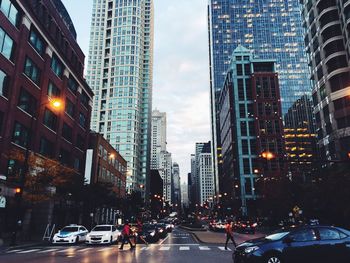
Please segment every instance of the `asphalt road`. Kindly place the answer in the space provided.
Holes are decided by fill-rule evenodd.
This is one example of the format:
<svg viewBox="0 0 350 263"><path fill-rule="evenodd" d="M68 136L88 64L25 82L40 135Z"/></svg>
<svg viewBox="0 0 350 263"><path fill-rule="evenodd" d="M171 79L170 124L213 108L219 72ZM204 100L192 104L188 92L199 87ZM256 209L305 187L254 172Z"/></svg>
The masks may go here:
<svg viewBox="0 0 350 263"><path fill-rule="evenodd" d="M231 262L232 250L225 250L223 246L217 245L207 245L199 244L190 234L176 228L172 233L168 235L165 239L161 240L156 244L152 244L148 246L138 244L135 250L130 250L128 244L124 245L124 250L119 250L117 245L107 246L88 246L84 245L74 246L51 246L33 247L22 249L18 249L10 250L0 254L0 263L69 263L134 263L138 262L145 263L152 263L156 262L169 263L188 263L199 262L203 263L222 262Z"/></svg>

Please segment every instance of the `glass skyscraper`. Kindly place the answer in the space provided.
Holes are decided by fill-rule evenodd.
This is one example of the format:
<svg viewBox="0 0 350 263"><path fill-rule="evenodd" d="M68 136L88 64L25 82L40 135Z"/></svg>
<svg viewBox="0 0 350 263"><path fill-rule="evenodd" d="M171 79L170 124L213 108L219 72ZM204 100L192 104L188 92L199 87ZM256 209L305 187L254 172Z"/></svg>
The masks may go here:
<svg viewBox="0 0 350 263"><path fill-rule="evenodd" d="M148 188L149 161L150 155L150 138L152 99L153 50L153 0L94 0L91 25L90 43L88 59L87 82L95 93L91 126L92 130L99 132L115 147L128 162L127 191L140 190L144 193Z"/></svg>
<svg viewBox="0 0 350 263"><path fill-rule="evenodd" d="M220 137L218 129L218 123L217 100L223 86L225 77L230 64L230 60L233 50L240 44L253 51L255 58L264 59L272 59L276 61L276 71L279 75L279 80L281 91L282 109L282 113L285 114L295 101L305 94L311 95L311 86L308 76L308 67L304 49L303 34L299 2L298 0L243 0L239 1L229 0L210 0L208 7L209 44L210 48L211 98L212 128L214 152L214 170L217 178L218 171L221 162L220 158L221 154Z"/></svg>

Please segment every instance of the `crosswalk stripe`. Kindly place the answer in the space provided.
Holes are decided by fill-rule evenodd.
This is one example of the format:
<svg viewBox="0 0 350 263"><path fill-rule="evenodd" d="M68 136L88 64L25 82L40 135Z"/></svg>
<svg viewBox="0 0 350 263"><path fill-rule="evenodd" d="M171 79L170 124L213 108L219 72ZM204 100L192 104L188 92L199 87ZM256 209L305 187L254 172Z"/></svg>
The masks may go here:
<svg viewBox="0 0 350 263"><path fill-rule="evenodd" d="M17 252L17 253L22 254L34 252L41 250L39 249L33 249L29 250L26 250Z"/></svg>
<svg viewBox="0 0 350 263"><path fill-rule="evenodd" d="M17 250L12 250L5 252L8 253L15 253L23 250L21 249L15 249Z"/></svg>
<svg viewBox="0 0 350 263"><path fill-rule="evenodd" d="M160 249L158 250L162 251L166 251L170 250L170 247L160 247Z"/></svg>
<svg viewBox="0 0 350 263"><path fill-rule="evenodd" d="M182 247L179 247L179 250L190 250L190 247L186 246Z"/></svg>
<svg viewBox="0 0 350 263"><path fill-rule="evenodd" d="M91 248L85 248L77 251L78 252L82 252L87 251L93 249Z"/></svg>
<svg viewBox="0 0 350 263"><path fill-rule="evenodd" d="M58 250L60 250L56 248L54 249L49 249L37 252L40 253L46 253L53 252Z"/></svg>
<svg viewBox="0 0 350 263"><path fill-rule="evenodd" d="M199 246L199 249L202 250L210 250L210 248L205 246Z"/></svg>
<svg viewBox="0 0 350 263"><path fill-rule="evenodd" d="M68 248L63 250L57 251L60 252L75 252L76 249L72 248Z"/></svg>
<svg viewBox="0 0 350 263"><path fill-rule="evenodd" d="M233 251L229 248L225 249L225 247L218 247L220 250L225 251Z"/></svg>
<svg viewBox="0 0 350 263"><path fill-rule="evenodd" d="M108 247L106 248L105 248L97 250L99 252L108 251L106 250L110 250L113 248Z"/></svg>
<svg viewBox="0 0 350 263"><path fill-rule="evenodd" d="M142 246L141 251L146 251L150 249L150 247L143 247Z"/></svg>

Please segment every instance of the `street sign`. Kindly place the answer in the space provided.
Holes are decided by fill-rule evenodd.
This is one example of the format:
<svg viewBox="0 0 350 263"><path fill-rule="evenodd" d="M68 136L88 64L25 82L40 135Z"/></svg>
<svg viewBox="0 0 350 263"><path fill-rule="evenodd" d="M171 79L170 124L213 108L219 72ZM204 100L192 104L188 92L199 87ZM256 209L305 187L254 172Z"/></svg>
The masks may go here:
<svg viewBox="0 0 350 263"><path fill-rule="evenodd" d="M0 208L5 208L6 206L6 198L4 196L0 196Z"/></svg>

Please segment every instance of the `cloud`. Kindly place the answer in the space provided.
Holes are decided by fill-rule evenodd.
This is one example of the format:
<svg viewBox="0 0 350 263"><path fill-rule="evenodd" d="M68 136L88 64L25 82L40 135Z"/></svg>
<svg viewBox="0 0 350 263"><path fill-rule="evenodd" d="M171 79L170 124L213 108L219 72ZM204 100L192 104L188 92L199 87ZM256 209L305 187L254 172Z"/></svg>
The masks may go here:
<svg viewBox="0 0 350 263"><path fill-rule="evenodd" d="M179 0L175 1L165 0L155 0L155 49L154 72L153 101L153 106L167 113L167 131L168 151L172 152L174 161L179 162L182 180L187 178L187 174L190 170L190 155L195 151L195 143L210 140L209 73L208 51L207 10L206 0Z"/></svg>

